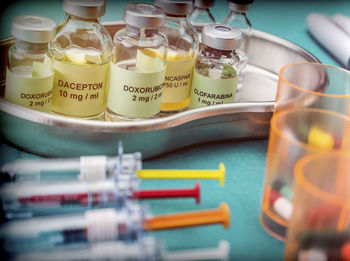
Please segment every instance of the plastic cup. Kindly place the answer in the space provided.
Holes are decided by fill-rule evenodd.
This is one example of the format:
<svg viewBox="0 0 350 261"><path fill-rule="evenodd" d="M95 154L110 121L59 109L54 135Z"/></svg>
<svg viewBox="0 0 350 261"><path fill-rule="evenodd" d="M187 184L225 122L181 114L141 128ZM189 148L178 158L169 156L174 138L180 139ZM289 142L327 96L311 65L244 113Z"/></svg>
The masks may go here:
<svg viewBox="0 0 350 261"><path fill-rule="evenodd" d="M341 113L350 116L350 71L338 67L316 63L294 63L283 66L279 74L278 89L276 97L275 112L279 112L283 110L294 108L316 108L329 110Z"/></svg>
<svg viewBox="0 0 350 261"><path fill-rule="evenodd" d="M309 155L298 161L295 167L295 188L294 209L289 228L285 256L285 260L349 260L350 252L350 153L331 152Z"/></svg>
<svg viewBox="0 0 350 261"><path fill-rule="evenodd" d="M326 110L303 108L299 108L279 112L274 114L271 120L271 126L269 143L268 147L262 208L260 219L262 225L270 234L279 239L284 241L286 238L286 233L291 215L293 210L293 194L294 176L293 171L295 164L298 160L306 155L319 152L332 151L350 151L350 118L342 114Z"/></svg>

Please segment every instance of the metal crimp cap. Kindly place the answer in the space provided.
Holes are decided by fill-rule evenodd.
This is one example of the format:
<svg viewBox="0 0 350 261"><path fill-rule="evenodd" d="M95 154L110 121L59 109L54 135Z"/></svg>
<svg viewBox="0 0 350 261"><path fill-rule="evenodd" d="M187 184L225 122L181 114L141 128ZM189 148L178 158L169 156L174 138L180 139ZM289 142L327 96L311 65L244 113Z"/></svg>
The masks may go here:
<svg viewBox="0 0 350 261"><path fill-rule="evenodd" d="M23 41L34 43L47 43L55 38L56 30L56 23L52 20L48 18L40 16L32 15L24 15L22 16L17 16L12 20L11 33L14 37Z"/></svg>
<svg viewBox="0 0 350 261"><path fill-rule="evenodd" d="M133 4L129 4L124 8L124 12L123 21L127 24L139 28L158 28L164 25L165 21L165 14L162 9L158 7L151 4L137 3Z"/></svg>
<svg viewBox="0 0 350 261"><path fill-rule="evenodd" d="M106 1L104 0L63 0L63 4L62 7L65 12L72 15L85 18L98 18L102 17L105 13Z"/></svg>
<svg viewBox="0 0 350 261"><path fill-rule="evenodd" d="M228 0L228 6L230 10L241 12L245 12L249 10L250 9L252 4L253 4L254 0Z"/></svg>
<svg viewBox="0 0 350 261"><path fill-rule="evenodd" d="M226 25L220 24L211 24L203 27L202 34L202 43L210 47L221 50L234 50L238 48L241 44L242 39L243 35L240 30Z"/></svg>
<svg viewBox="0 0 350 261"><path fill-rule="evenodd" d="M191 0L154 0L154 5L161 7L165 12L168 15L181 16L185 16L191 13L193 9L193 1Z"/></svg>
<svg viewBox="0 0 350 261"><path fill-rule="evenodd" d="M209 8L213 6L214 6L215 0L196 0L194 1L194 5L195 7L204 8Z"/></svg>

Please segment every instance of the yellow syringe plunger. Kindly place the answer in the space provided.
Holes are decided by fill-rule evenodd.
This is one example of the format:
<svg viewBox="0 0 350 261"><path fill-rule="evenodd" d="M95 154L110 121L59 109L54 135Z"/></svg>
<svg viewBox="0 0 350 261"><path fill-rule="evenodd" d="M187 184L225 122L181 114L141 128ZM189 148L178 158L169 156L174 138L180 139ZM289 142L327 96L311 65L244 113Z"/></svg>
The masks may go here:
<svg viewBox="0 0 350 261"><path fill-rule="evenodd" d="M224 228L228 228L230 224L230 211L229 207L226 203L222 203L218 209L206 210L184 213L165 215L152 218L144 221L144 230L158 230L171 229L185 227L205 225L214 224L223 224Z"/></svg>
<svg viewBox="0 0 350 261"><path fill-rule="evenodd" d="M177 170L157 169L153 169L137 170L136 173L140 179L216 179L220 180L220 185L224 187L225 181L225 167L223 163L219 163L219 170Z"/></svg>

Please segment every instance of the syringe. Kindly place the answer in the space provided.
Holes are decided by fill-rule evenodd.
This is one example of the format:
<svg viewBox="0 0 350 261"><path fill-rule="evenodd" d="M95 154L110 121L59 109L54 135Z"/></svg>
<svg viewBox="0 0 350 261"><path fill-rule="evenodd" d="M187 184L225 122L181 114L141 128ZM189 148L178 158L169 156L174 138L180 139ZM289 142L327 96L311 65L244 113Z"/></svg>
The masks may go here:
<svg viewBox="0 0 350 261"><path fill-rule="evenodd" d="M223 261L227 261L229 256L230 246L228 242L224 240L220 241L218 247L212 248L204 248L183 250L171 251L166 251L161 240L157 238L146 236L148 237L142 237L138 240L133 242L117 241L100 242L92 245L78 248L64 247L50 251L40 251L16 254L10 257L8 261L79 261L83 260L88 261L104 260L123 261L127 261L131 260L136 261L152 261L156 260L171 261L219 260Z"/></svg>
<svg viewBox="0 0 350 261"><path fill-rule="evenodd" d="M135 176L124 175L120 175L117 180L109 179L93 182L87 182L75 181L65 182L61 181L57 182L36 182L4 183L0 189L0 196L2 208L6 219L25 218L29 218L34 216L80 212L90 209L111 207L118 208L125 206L128 200L137 199L141 200L148 199L182 198L191 197L196 198L196 203L200 203L200 186L197 182L195 187L190 189L173 189L151 190L140 190L139 181Z"/></svg>
<svg viewBox="0 0 350 261"><path fill-rule="evenodd" d="M61 159L45 159L19 160L5 164L1 169L0 180L7 182L10 181L28 181L41 180L45 181L70 180L93 181L111 178L120 174L126 174L131 175L136 174L141 179L215 179L220 180L220 185L223 186L225 182L225 167L223 163L219 163L219 170L177 170L155 169L142 169L141 153L120 155L116 157L96 156L84 156L79 158Z"/></svg>
<svg viewBox="0 0 350 261"><path fill-rule="evenodd" d="M11 253L25 252L48 249L52 249L66 245L79 246L84 246L91 243L96 242L115 240L135 240L146 231L204 225L221 223L226 228L229 226L230 218L229 206L223 202L218 209L208 210L167 215L155 217L151 217L149 212L142 205L136 204L130 204L129 208L124 208L117 210L110 208L94 210L89 210L82 214L53 216L47 217L38 217L26 220L16 221L11 221L4 224L0 231L0 237L4 251Z"/></svg>
<svg viewBox="0 0 350 261"><path fill-rule="evenodd" d="M136 170L142 169L142 156L140 152L136 152L132 154L121 154L115 157L99 156L83 156L79 158L66 158L44 159L22 159L4 164L1 169L1 180L6 182L13 181L19 182L26 181L33 181L37 180L44 181L72 180L91 181L101 180L111 178L113 177L115 173L135 173Z"/></svg>
<svg viewBox="0 0 350 261"><path fill-rule="evenodd" d="M224 187L225 181L225 176L226 170L224 164L220 162L218 170L200 170L190 169L186 170L176 169L152 169L136 170L137 176L141 179L216 179L220 181L220 185Z"/></svg>
<svg viewBox="0 0 350 261"><path fill-rule="evenodd" d="M213 260L228 261L230 252L230 246L229 242L225 240L220 240L218 247L214 248L204 248L196 249L180 250L168 252L166 251L162 251L160 260L165 261L196 261Z"/></svg>

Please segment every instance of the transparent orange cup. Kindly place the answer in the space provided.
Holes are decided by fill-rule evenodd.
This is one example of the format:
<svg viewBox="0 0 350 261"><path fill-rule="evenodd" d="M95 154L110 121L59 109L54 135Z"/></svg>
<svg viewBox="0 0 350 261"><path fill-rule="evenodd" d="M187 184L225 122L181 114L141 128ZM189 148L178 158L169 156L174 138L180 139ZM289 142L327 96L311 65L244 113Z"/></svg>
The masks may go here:
<svg viewBox="0 0 350 261"><path fill-rule="evenodd" d="M322 261L333 260L342 260L346 261L350 260L350 153L330 152L332 153L322 153L309 155L298 161L295 167L295 188L294 209L289 228L285 256L285 260L318 260Z"/></svg>
<svg viewBox="0 0 350 261"><path fill-rule="evenodd" d="M305 108L299 108L282 111L273 115L271 122L270 137L268 147L263 198L260 219L261 223L265 230L275 237L284 241L286 238L286 233L293 209L293 196L294 174L293 172L295 164L298 160L306 155L319 152L332 151L350 151L350 118L342 114L326 110Z"/></svg>
<svg viewBox="0 0 350 261"><path fill-rule="evenodd" d="M278 88L276 97L275 112L293 108L316 108L330 110L350 116L350 71L338 67L317 63L295 63L282 66L279 75Z"/></svg>

